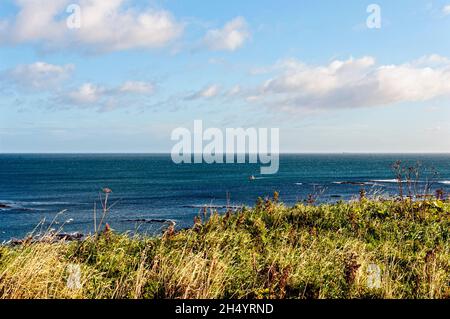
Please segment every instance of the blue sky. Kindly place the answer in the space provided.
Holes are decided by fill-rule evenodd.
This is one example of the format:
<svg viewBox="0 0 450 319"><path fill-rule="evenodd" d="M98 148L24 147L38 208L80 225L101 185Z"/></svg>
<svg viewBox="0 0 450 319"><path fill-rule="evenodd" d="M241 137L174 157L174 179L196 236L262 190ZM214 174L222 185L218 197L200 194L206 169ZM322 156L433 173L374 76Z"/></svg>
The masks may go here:
<svg viewBox="0 0 450 319"><path fill-rule="evenodd" d="M280 127L281 152L450 152L450 1L405 0L395 1L220 1L30 0L7 0L0 3L0 152L168 152L172 148L171 131L179 126L191 128L195 119L203 119L205 127ZM369 29L366 24L368 4L376 3L381 9L381 29ZM65 11L70 4L77 4L81 10L80 28L68 29L66 21L70 14Z"/></svg>

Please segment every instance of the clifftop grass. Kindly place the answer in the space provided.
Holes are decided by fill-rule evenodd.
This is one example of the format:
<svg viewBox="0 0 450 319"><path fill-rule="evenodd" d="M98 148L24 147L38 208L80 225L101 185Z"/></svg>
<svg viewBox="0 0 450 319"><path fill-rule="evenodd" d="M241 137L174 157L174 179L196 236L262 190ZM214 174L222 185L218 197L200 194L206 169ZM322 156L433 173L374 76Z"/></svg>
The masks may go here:
<svg viewBox="0 0 450 319"><path fill-rule="evenodd" d="M223 215L207 210L197 218L192 229L175 232L172 226L159 238L121 234L108 231L80 242L50 244L43 242L10 247L0 247L0 298L450 298L450 202L431 199L421 201L399 200L366 200L317 206L301 204L289 208L275 200L259 201L254 208ZM80 277L77 285L69 284L73 279L73 269L78 267Z"/></svg>

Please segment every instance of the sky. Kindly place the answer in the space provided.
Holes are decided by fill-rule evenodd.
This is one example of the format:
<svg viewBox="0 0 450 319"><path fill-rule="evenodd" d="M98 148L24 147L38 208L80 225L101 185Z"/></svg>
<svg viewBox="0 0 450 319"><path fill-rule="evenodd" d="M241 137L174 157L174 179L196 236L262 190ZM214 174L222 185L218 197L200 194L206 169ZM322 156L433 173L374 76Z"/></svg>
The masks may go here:
<svg viewBox="0 0 450 319"><path fill-rule="evenodd" d="M172 0L159 1L123 0L1 0L0 5L0 152L48 153L104 152L137 153L170 152L172 147L171 132L178 127L192 128L195 120L203 120L204 128L280 128L280 151L286 152L450 152L450 0L345 1L331 0L236 1ZM367 20L379 22L379 28L369 27ZM379 12L368 10L370 4L376 4Z"/></svg>

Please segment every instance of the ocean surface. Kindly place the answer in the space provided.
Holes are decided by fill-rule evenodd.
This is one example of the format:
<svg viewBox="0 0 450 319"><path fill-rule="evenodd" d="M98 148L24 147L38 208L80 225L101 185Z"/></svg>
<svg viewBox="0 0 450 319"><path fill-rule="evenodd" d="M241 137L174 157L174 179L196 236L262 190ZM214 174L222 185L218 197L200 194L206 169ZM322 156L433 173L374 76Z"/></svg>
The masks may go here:
<svg viewBox="0 0 450 319"><path fill-rule="evenodd" d="M0 208L0 242L15 238L21 238L36 228L36 232L43 231L50 227L56 229L62 228L64 232L76 232L88 233L93 231L93 211L95 202L98 216L101 208L99 197L102 189L108 186L112 191L108 202L113 205L107 220L113 229L120 231L160 233L165 225L154 220L174 220L178 227L189 227L203 206L245 205L253 206L258 196L265 197L277 190L280 194L280 200L290 205L306 199L310 193L316 195L321 202L333 202L357 197L359 190L363 188L370 194L393 195L397 193L397 186L391 166L398 159L411 166L420 161L424 171L418 186L423 189L428 178L433 180L432 188L450 192L450 154L434 155L404 155L332 154L310 155L281 155L279 174L268 176L259 176L260 164L174 164L169 155L143 155L105 154L101 155L75 154L54 155L34 154L21 155L3 154L0 158ZM250 181L252 174L256 179ZM431 174L435 170L438 176Z"/></svg>

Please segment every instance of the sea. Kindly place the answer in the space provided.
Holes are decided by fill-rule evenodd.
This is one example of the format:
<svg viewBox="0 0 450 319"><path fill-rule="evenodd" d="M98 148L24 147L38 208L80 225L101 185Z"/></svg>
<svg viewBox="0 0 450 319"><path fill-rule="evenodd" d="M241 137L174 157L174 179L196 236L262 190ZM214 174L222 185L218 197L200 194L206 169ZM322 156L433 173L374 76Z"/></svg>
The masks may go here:
<svg viewBox="0 0 450 319"><path fill-rule="evenodd" d="M420 191L429 186L434 191L441 188L447 195L450 191L450 154L280 154L279 173L272 175L260 175L260 164L174 164L169 154L0 154L0 243L51 230L69 233L77 232L85 234L92 233L101 220L105 188L109 189L107 205L109 209L105 220L115 231L144 234L159 234L173 221L178 228L191 227L195 216L203 213L203 207L210 207L222 212L228 207L235 208L254 205L258 197L266 198L277 191L281 201L290 206L313 198L317 204L356 199L363 188L368 196L392 196L398 194L398 184L391 164L400 160L406 167L420 165L417 187Z"/></svg>

